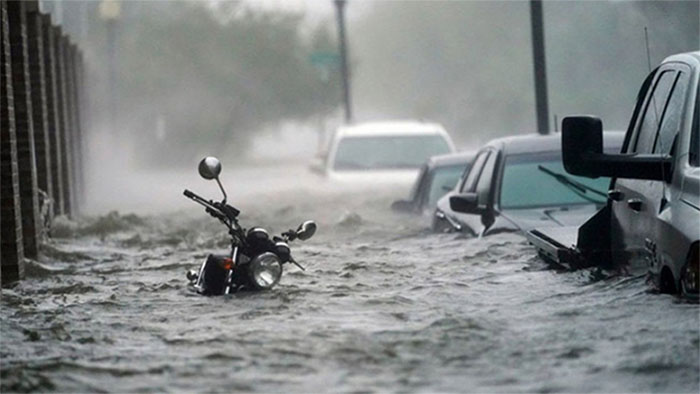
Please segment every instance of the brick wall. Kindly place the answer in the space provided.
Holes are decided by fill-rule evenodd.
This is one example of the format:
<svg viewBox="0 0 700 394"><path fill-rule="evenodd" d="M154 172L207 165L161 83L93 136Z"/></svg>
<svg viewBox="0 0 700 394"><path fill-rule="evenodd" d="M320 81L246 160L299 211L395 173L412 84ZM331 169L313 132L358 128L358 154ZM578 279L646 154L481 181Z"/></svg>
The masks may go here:
<svg viewBox="0 0 700 394"><path fill-rule="evenodd" d="M30 76L32 89L31 95L32 99L33 120L38 188L44 192L49 199L54 200L54 195L52 181L48 115L45 67L43 26L41 16L38 11L30 11L27 15L27 33ZM48 209L48 207L39 206L43 209Z"/></svg>
<svg viewBox="0 0 700 394"><path fill-rule="evenodd" d="M14 107L10 43L9 38L9 22L7 10L7 1L0 0L0 187L0 278L2 283L9 283L24 277L21 211L19 193L19 181L14 116Z"/></svg>
<svg viewBox="0 0 700 394"><path fill-rule="evenodd" d="M38 194L36 170L36 166L31 94L32 89L29 74L27 42L26 1L9 1L7 7L9 26L9 36L12 64L12 78L14 102L14 110L19 179L24 251L25 257L36 258L38 253L38 236L40 229L38 222Z"/></svg>

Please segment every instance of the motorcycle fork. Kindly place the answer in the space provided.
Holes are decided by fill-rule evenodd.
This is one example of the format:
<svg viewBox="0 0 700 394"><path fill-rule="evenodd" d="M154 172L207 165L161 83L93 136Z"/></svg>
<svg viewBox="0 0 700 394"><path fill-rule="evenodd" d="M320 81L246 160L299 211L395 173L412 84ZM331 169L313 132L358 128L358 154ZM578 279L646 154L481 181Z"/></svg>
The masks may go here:
<svg viewBox="0 0 700 394"><path fill-rule="evenodd" d="M225 294L229 294L231 290L232 284L232 278L233 272L237 264L238 260L238 256L239 250L238 246L233 246L232 248L231 255L230 255L233 262L233 266L232 269L229 269L227 275L227 286L225 292Z"/></svg>

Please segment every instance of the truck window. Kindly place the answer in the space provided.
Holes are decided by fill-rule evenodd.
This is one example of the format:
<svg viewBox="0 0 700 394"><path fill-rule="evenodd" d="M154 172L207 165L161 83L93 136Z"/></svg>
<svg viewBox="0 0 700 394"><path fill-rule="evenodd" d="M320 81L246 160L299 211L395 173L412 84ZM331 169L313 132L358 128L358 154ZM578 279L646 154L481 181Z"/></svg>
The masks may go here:
<svg viewBox="0 0 700 394"><path fill-rule="evenodd" d="M663 119L661 125L653 151L656 154L670 154L671 148L675 137L680 131L681 122L684 111L687 88L689 81L688 73L683 72L679 72L670 97L664 110Z"/></svg>
<svg viewBox="0 0 700 394"><path fill-rule="evenodd" d="M632 152L639 153L651 153L652 151L663 113L669 94L675 83L677 71L673 70L666 70L659 75L649 100L647 101L645 110L639 123L636 139Z"/></svg>

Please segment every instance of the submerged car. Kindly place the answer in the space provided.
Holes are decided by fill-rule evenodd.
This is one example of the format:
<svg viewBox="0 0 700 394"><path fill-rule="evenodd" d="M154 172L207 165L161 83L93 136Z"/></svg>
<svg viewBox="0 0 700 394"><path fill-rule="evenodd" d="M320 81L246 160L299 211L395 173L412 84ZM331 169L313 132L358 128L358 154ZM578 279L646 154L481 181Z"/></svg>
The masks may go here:
<svg viewBox="0 0 700 394"><path fill-rule="evenodd" d="M433 212L436 206L438 199L448 192L452 190L461 177L465 176L471 167L471 164L475 156L475 152L461 152L445 155L433 156L426 161L421 168L418 177L415 181L412 189L407 200L397 200L392 205L392 209L396 211L420 214L429 214Z"/></svg>
<svg viewBox="0 0 700 394"><path fill-rule="evenodd" d="M373 122L340 127L334 135L325 162L312 166L313 170L323 175L330 180L343 182L371 184L384 183L399 183L409 185L416 179L420 167L429 156L452 153L455 149L451 139L443 127L436 123L405 121L395 122Z"/></svg>
<svg viewBox="0 0 700 394"><path fill-rule="evenodd" d="M592 116L566 117L563 123L563 151L566 170L575 175L614 177L608 188L606 207L581 226L559 234L537 229L527 236L545 259L575 268L593 265L646 275L652 285L663 293L679 293L697 300L700 290L700 51L670 56L647 76L640 90L621 154L616 155L604 154L601 147L602 121Z"/></svg>
<svg viewBox="0 0 700 394"><path fill-rule="evenodd" d="M454 189L439 200L433 219L432 227L436 231L456 230L480 236L509 231L526 231L535 227L577 225L581 224L605 204L608 178L593 179L568 175L564 170L561 155L561 134L546 135L532 135L500 138L487 143L478 153L468 174ZM623 140L623 132L608 132L605 137L607 149L618 152Z"/></svg>

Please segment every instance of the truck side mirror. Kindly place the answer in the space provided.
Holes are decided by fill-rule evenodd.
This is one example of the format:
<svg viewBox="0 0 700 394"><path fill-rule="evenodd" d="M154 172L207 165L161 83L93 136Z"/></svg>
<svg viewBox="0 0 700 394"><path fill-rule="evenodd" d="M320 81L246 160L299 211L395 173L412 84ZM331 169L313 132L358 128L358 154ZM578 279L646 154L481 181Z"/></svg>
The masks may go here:
<svg viewBox="0 0 700 394"><path fill-rule="evenodd" d="M638 154L603 154L603 127L602 122L599 118L591 116L573 116L564 118L562 124L562 156L565 169L571 174L585 176L593 178L600 176L651 180L669 180L672 168L672 160L670 156L664 155Z"/></svg>

